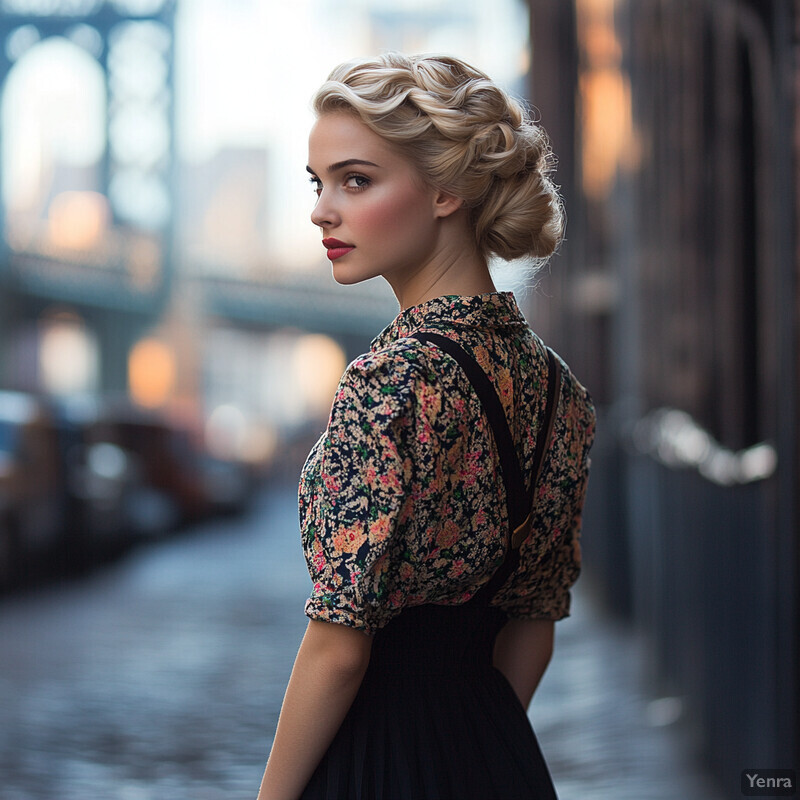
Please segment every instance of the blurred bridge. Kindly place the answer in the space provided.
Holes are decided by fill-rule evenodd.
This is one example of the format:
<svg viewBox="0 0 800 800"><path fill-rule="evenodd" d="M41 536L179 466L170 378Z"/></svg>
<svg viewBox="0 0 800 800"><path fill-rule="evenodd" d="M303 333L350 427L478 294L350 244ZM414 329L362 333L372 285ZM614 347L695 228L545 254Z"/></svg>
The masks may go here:
<svg viewBox="0 0 800 800"><path fill-rule="evenodd" d="M32 63L51 45L86 79L85 93L93 94L105 118L94 120L106 135L98 145L98 162L85 168L42 157L31 178L37 197L26 205L14 195L14 176L2 175L5 190L0 201L0 334L5 345L0 354L0 387L39 389L36 367L43 324L55 315L83 325L97 351L97 390L118 392L127 389L128 356L135 343L163 320L173 302L180 302L196 325L187 335L200 337L204 319L226 327L266 332L286 327L332 335L350 358L365 350L369 341L397 312L388 289L373 283L344 291L331 280L327 265L320 265L320 278L262 268L263 280L251 281L225 277L236 273L221 264L203 271L214 278L195 277L176 244L179 182L175 156L174 111L175 0L138 0L4 3L0 18L0 87L5 104L17 83L20 62ZM3 129L4 144L14 154L23 146L15 129Z"/></svg>
<svg viewBox="0 0 800 800"><path fill-rule="evenodd" d="M152 282L137 280L134 245L128 254L117 263L101 264L55 258L27 252L12 252L0 269L0 335L9 342L28 321L38 319L51 307L72 310L84 320L101 347L100 358L101 390L116 391L125 389L125 370L130 347L163 316L169 301L169 286L166 281ZM349 359L365 351L369 342L397 313L397 304L386 286L375 281L344 288L335 283L323 266L319 275L276 273L263 282L218 278L191 278L174 285L181 295L190 295L194 313L219 325L256 331L268 331L289 328L330 335L341 345Z"/></svg>

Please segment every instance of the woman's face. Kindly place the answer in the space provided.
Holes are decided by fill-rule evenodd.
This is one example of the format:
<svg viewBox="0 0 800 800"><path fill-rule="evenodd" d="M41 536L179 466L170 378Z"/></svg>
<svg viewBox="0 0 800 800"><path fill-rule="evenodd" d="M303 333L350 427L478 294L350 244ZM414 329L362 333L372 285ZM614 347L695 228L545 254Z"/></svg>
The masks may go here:
<svg viewBox="0 0 800 800"><path fill-rule="evenodd" d="M343 112L324 113L317 121L310 134L308 170L318 198L310 220L321 229L323 244L331 261L335 280L342 284L351 284L381 275L395 286L424 268L435 256L439 242L439 220L442 215L436 191L427 186L415 168L386 142L351 114Z"/></svg>

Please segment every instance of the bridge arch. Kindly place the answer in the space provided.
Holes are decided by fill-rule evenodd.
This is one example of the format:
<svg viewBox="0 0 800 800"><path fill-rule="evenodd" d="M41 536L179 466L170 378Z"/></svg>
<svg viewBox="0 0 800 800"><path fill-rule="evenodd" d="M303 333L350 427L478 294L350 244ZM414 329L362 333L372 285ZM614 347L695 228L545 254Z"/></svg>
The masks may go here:
<svg viewBox="0 0 800 800"><path fill-rule="evenodd" d="M11 245L40 232L46 234L51 210L65 210L65 203L80 204L83 214L74 217L96 225L97 203L81 202L78 193L103 191L101 171L106 144L106 95L104 73L96 58L83 47L64 36L52 36L34 43L17 57L4 77L0 97L3 137L0 170L2 178L5 231ZM14 30L5 41L14 54L13 44L21 38L26 26ZM50 234L58 234L58 226L51 226Z"/></svg>

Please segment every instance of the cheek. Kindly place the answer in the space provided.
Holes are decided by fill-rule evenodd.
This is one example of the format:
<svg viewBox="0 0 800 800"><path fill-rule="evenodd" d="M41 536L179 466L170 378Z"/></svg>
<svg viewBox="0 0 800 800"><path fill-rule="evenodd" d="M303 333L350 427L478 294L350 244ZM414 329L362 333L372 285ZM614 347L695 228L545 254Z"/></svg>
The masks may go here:
<svg viewBox="0 0 800 800"><path fill-rule="evenodd" d="M406 188L402 190L389 190L374 199L368 208L361 209L358 218L359 225L384 237L396 234L408 236L413 232L422 233L421 227L427 222L426 209L427 199L418 190Z"/></svg>

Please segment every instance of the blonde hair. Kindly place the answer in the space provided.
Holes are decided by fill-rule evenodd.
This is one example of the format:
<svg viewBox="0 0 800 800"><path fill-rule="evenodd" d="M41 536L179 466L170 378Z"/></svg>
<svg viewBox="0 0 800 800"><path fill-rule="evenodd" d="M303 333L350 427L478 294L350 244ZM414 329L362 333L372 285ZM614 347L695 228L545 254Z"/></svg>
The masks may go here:
<svg viewBox="0 0 800 800"><path fill-rule="evenodd" d="M454 57L435 55L407 56L390 52L374 59L345 62L335 68L313 98L313 110L319 115L340 110L355 114L362 122L405 155L429 183L462 199L469 212L478 250L487 259L493 254L507 260L528 256L544 260L556 250L563 236L564 214L557 188L549 177L555 162L545 131L532 121L522 106L477 69Z"/></svg>

